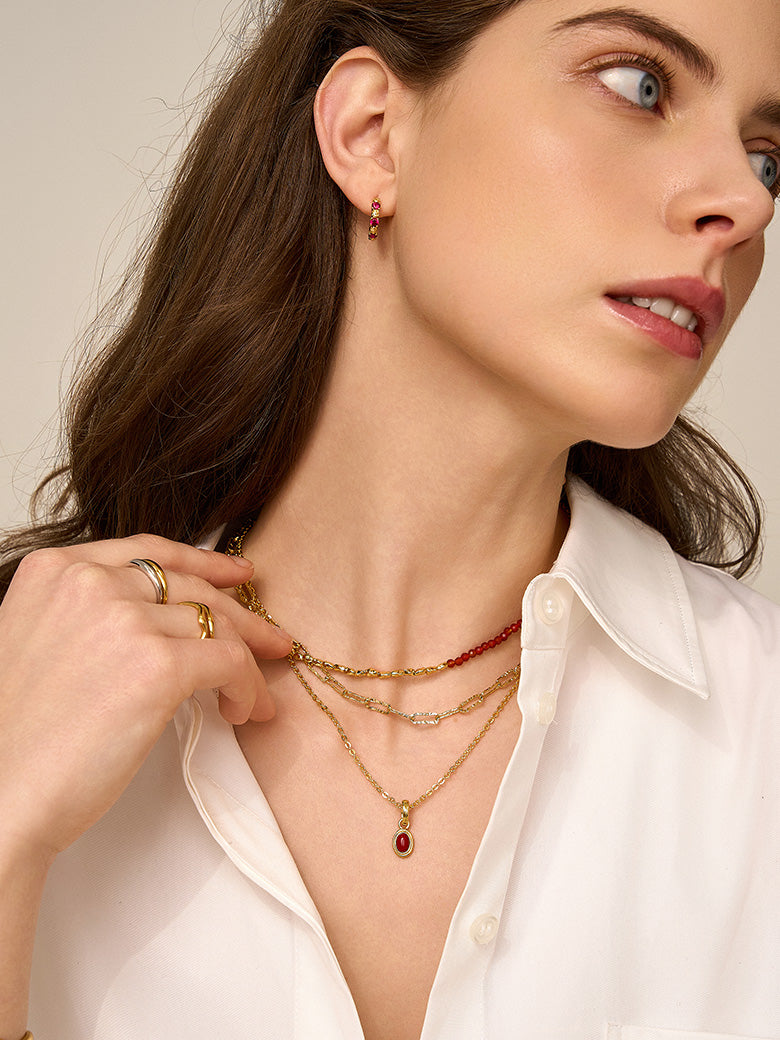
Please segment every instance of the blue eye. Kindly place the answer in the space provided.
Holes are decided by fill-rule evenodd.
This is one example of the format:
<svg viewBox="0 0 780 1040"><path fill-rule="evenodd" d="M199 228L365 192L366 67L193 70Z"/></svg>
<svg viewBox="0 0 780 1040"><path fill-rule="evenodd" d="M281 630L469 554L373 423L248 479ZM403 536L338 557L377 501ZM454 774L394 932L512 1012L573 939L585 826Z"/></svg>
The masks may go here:
<svg viewBox="0 0 780 1040"><path fill-rule="evenodd" d="M777 186L779 170L778 159L773 156L759 152L749 154L748 158L755 173L758 178L766 188L770 191Z"/></svg>
<svg viewBox="0 0 780 1040"><path fill-rule="evenodd" d="M654 109L660 100L662 92L661 82L657 76L650 72L643 69L626 66L620 66L606 69L597 73L598 77L607 87L639 107L649 110Z"/></svg>

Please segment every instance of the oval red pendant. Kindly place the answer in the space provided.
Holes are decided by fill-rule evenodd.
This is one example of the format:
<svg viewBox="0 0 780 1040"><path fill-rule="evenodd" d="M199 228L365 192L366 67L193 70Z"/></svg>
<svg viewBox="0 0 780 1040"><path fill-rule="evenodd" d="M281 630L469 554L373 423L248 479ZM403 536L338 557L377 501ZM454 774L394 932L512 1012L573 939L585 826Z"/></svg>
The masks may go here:
<svg viewBox="0 0 780 1040"><path fill-rule="evenodd" d="M395 854L401 858L405 858L412 853L414 846L414 841L411 833L408 829L399 828L393 839L393 847Z"/></svg>

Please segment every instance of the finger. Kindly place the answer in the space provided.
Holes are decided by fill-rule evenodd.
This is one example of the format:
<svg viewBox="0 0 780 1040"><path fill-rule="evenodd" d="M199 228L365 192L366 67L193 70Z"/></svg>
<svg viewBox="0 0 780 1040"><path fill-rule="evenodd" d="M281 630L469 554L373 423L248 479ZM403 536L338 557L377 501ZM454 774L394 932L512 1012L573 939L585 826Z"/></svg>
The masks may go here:
<svg viewBox="0 0 780 1040"><path fill-rule="evenodd" d="M236 631L258 659L276 659L286 656L290 652L292 641L289 634L250 611L228 593L195 576L177 573L169 569L166 573L168 588L168 603L162 610L184 601L205 603L214 612L229 618ZM137 568L128 568L122 572L124 582L129 582L137 591L137 595L148 603L156 603L156 595L154 586L147 576Z"/></svg>
<svg viewBox="0 0 780 1040"><path fill-rule="evenodd" d="M275 702L266 687L266 696L257 696L255 704L250 713L249 720L257 722L266 722L271 720L276 714L276 707Z"/></svg>
<svg viewBox="0 0 780 1040"><path fill-rule="evenodd" d="M239 672L239 679L216 691L220 696L220 709L224 717L233 724L243 724L249 716L258 721L264 721L275 715L275 705L269 693L265 679L256 662L230 620L224 615L211 611L211 627L204 627L200 620L199 605L193 601L178 604L160 612L151 607L145 609L158 620L163 620L165 634L172 637L196 639L219 638L237 644L236 653L244 663L243 675Z"/></svg>
<svg viewBox="0 0 780 1040"><path fill-rule="evenodd" d="M224 693L222 689L216 689L219 700L219 709L224 719L232 725L242 725L248 721L265 722L270 721L276 714L275 704L267 689L257 695L248 715L239 710L235 703Z"/></svg>
<svg viewBox="0 0 780 1040"><path fill-rule="evenodd" d="M242 606L239 606L240 615L232 618L239 634L258 660L274 660L288 656L292 648L293 642L292 638L288 633L266 621Z"/></svg>
<svg viewBox="0 0 780 1040"><path fill-rule="evenodd" d="M269 719L276 712L263 676L247 648L242 642L217 639L202 640L179 640L179 646L184 648L182 653L198 657L197 670L201 675L209 674L210 682L201 682L196 688L209 687L218 691L220 711L224 718L233 725L242 725L252 716L260 720Z"/></svg>
<svg viewBox="0 0 780 1040"><path fill-rule="evenodd" d="M201 577L217 588L230 588L248 579L254 570L251 562L244 559L166 539L155 535L139 535L133 537L86 543L63 550L75 560L93 561L109 566L122 567L135 558L150 559L158 563L167 573L168 569Z"/></svg>
<svg viewBox="0 0 780 1040"><path fill-rule="evenodd" d="M163 639L173 654L174 673L178 675L177 703L198 689L215 689L222 693L220 703L223 716L233 724L243 724L250 716L260 721L270 719L276 711L264 676L251 652L236 630L230 618L218 612L213 612L214 638L203 638L197 610L188 604L174 604L161 607L140 603L130 603L122 606L121 624L131 623L137 631L150 632Z"/></svg>

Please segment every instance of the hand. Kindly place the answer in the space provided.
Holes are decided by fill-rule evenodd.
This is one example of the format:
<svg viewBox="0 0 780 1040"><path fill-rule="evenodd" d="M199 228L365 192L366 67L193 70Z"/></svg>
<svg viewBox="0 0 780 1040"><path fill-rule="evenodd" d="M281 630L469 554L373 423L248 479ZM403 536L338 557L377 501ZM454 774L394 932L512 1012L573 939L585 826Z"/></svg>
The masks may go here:
<svg viewBox="0 0 780 1040"><path fill-rule="evenodd" d="M0 608L0 813L4 834L38 854L55 855L91 826L119 798L181 703L199 688L219 688L221 714L233 724L270 718L275 712L256 658L281 658L291 650L289 637L245 609L226 590L250 578L252 567L237 559L149 535L33 552L22 562ZM169 588L167 605L157 605L154 585L139 568L127 565L132 558L154 559L165 571ZM184 600L206 603L214 615L215 639L201 639L197 613Z"/></svg>

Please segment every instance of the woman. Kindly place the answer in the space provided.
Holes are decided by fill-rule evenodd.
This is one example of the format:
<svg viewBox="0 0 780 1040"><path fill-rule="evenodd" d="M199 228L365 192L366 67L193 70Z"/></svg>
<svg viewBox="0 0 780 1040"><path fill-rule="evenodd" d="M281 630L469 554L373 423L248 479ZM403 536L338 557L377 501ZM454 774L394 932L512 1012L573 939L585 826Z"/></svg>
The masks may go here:
<svg viewBox="0 0 780 1040"><path fill-rule="evenodd" d="M722 452L677 416L707 371L758 276L778 179L780 15L774 0L704 1L643 0L635 9L582 0L428 4L286 1L225 87L184 159L127 322L82 386L73 411L66 488L49 525L13 538L0 628L2 813L0 1036L58 1037L615 1037L780 1036L776 994L778 809L776 674L780 656L780 611L722 572L748 567L758 544L754 498ZM30 1012L26 993L40 900Z"/></svg>

